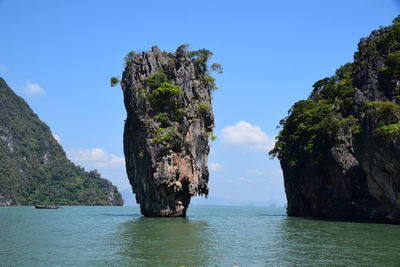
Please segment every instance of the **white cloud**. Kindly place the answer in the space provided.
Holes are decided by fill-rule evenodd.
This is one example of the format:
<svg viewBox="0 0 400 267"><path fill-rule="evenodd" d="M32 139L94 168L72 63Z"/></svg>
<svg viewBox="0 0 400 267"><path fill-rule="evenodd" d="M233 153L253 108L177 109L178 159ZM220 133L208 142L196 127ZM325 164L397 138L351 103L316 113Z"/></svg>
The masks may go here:
<svg viewBox="0 0 400 267"><path fill-rule="evenodd" d="M46 95L46 94L43 88L37 83L33 83L29 81L28 80L23 88L24 92L30 95Z"/></svg>
<svg viewBox="0 0 400 267"><path fill-rule="evenodd" d="M3 72L7 73L8 72L8 68L4 65L0 64L0 71Z"/></svg>
<svg viewBox="0 0 400 267"><path fill-rule="evenodd" d="M220 163L216 162L212 163L211 163L209 167L211 171L218 171L222 170L222 167Z"/></svg>
<svg viewBox="0 0 400 267"><path fill-rule="evenodd" d="M53 133L53 137L55 138L58 143L62 142L61 141L61 137L58 135Z"/></svg>
<svg viewBox="0 0 400 267"><path fill-rule="evenodd" d="M252 183L253 181L253 180L248 178L244 176L239 176L241 177L233 178L226 179L227 182L231 183L242 184L243 186L243 183Z"/></svg>
<svg viewBox="0 0 400 267"><path fill-rule="evenodd" d="M243 147L248 149L259 150L269 150L273 148L274 144L274 138L267 135L259 126L249 123L245 121L239 121L234 125L223 128L221 132L221 138L223 143L227 145L238 146Z"/></svg>
<svg viewBox="0 0 400 267"><path fill-rule="evenodd" d="M92 149L83 149L71 150L67 151L68 157L77 164L82 165L87 168L106 169L125 169L125 160L123 157L119 157L111 153L106 152L99 148L94 148Z"/></svg>
<svg viewBox="0 0 400 267"><path fill-rule="evenodd" d="M251 169L247 171L249 172L248 173L253 175L256 176L261 176L265 173L261 171L256 169Z"/></svg>
<svg viewBox="0 0 400 267"><path fill-rule="evenodd" d="M238 181L244 182L248 182L247 183L254 181L253 180L243 176L242 176L238 178Z"/></svg>

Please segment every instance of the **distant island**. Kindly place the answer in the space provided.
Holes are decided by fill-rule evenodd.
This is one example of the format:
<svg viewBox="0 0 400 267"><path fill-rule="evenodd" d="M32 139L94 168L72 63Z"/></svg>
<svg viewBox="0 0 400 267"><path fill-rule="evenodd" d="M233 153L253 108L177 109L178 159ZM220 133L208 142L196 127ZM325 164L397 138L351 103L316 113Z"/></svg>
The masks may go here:
<svg viewBox="0 0 400 267"><path fill-rule="evenodd" d="M279 159L283 171L285 188L288 202L287 213L292 216L307 216L340 219L350 219L389 223L400 223L400 43L400 17L396 17L391 26L379 28L360 41L352 63L348 63L340 67L333 76L325 78L315 83L308 99L299 101L292 106L287 117L280 122L281 129L275 147L270 153Z"/></svg>
<svg viewBox="0 0 400 267"><path fill-rule="evenodd" d="M215 79L210 75L210 71L222 72L222 67L215 63L208 66L208 60L213 55L211 51L204 49L188 51L188 45L181 45L174 53L162 51L155 46L149 51L137 53L132 51L125 58L125 69L122 76L121 83L127 115L124 132L124 150L128 177L137 201L140 205L142 215L150 216L184 217L192 196L208 194L208 182L209 174L207 165L209 149L208 141L213 139L214 118L211 102L212 91L216 89ZM120 81L117 77L111 77L111 85L115 85Z"/></svg>
<svg viewBox="0 0 400 267"><path fill-rule="evenodd" d="M123 199L115 186L109 181L103 178L95 171L88 172L68 160L62 147L54 138L48 126L40 120L24 100L13 92L2 78L0 78L0 205L25 205L46 204L69 205L123 205Z"/></svg>

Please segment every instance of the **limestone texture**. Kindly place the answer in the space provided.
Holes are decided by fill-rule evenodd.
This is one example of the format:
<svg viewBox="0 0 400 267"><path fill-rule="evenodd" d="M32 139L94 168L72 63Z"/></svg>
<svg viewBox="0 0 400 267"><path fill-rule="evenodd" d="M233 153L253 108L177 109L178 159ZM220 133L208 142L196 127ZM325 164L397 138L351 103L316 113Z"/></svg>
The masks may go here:
<svg viewBox="0 0 400 267"><path fill-rule="evenodd" d="M202 50L191 52L186 51L186 46L179 47L175 53L164 52L154 45L151 50L138 53L131 53L125 58L126 63L121 82L127 115L124 131L124 150L127 174L137 201L140 205L142 215L150 216L184 217L192 196L208 194L208 183L209 175L207 163L209 150L208 142L214 126L214 118L211 105L211 92L215 87L214 79L208 74L207 59L213 54L207 50Z"/></svg>
<svg viewBox="0 0 400 267"><path fill-rule="evenodd" d="M283 171L285 188L288 202L287 211L288 215L340 219L363 220L386 223L400 224L400 50L400 19L396 18L392 25L375 30L367 37L360 40L357 51L354 56L354 62L342 66L335 75L317 82L309 98L295 103L287 116L281 123L282 128L275 147L270 153L279 158Z"/></svg>

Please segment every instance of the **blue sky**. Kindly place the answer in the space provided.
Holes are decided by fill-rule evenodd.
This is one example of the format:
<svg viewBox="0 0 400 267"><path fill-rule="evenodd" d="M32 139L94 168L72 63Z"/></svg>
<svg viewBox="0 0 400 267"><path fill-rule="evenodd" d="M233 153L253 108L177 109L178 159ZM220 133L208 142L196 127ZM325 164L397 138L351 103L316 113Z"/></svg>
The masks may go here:
<svg viewBox="0 0 400 267"><path fill-rule="evenodd" d="M336 68L352 60L359 40L381 25L388 25L400 10L399 1L392 0L280 1L109 1L39 1L0 0L0 32L2 37L0 53L0 74L18 95L22 96L56 135L72 160L88 169L97 169L122 190L129 189L123 163L122 136L125 114L121 89L109 86L109 78L114 75L121 75L123 58L129 50L143 51L157 44L162 50L173 51L181 44L190 43L192 49L207 48L215 53L211 61L223 65L224 73L216 76L219 89L213 96L217 140L213 144L209 159L210 169L210 196L208 200L195 199L194 203L211 204L285 204L285 199L282 175L278 161L269 159L267 152L277 132L275 128L294 102L307 97L314 82L334 73Z"/></svg>

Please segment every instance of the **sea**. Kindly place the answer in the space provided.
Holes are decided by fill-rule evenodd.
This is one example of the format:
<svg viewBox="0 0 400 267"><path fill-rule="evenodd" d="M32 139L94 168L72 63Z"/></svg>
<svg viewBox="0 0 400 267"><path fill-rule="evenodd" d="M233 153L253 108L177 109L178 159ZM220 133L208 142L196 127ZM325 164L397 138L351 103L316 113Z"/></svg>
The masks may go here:
<svg viewBox="0 0 400 267"><path fill-rule="evenodd" d="M395 225L355 222L320 220L308 218L287 217L284 208L216 206L189 206L188 218L142 218L138 206L107 207L67 206L54 210L41 210L26 206L0 207L0 266L186 266L344 266L400 266L400 225Z"/></svg>

